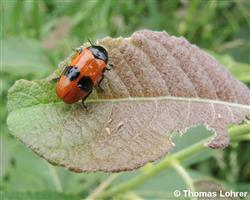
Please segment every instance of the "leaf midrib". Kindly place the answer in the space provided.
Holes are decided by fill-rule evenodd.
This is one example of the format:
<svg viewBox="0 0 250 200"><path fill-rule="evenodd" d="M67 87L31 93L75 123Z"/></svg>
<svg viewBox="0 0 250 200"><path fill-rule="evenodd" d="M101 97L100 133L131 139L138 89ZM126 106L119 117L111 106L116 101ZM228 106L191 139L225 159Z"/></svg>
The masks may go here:
<svg viewBox="0 0 250 200"><path fill-rule="evenodd" d="M136 101L155 101L155 100L159 101L164 100L183 101L187 101L201 103L220 104L228 106L243 108L250 109L250 105L241 104L237 103L224 101L218 100L207 99L197 98L189 98L181 97L163 96L159 96L155 97L132 97L126 98L108 99L91 99L86 101L86 103L92 103L113 102L117 102Z"/></svg>
<svg viewBox="0 0 250 200"><path fill-rule="evenodd" d="M184 97L180 97L164 96L159 96L155 97L128 97L124 98L108 99L90 99L85 102L88 103L111 103L120 102L147 101L160 101L165 100L176 101L201 103L210 104L217 104L239 108L248 109L250 110L250 105L241 104L237 103L224 101L218 100L208 99ZM13 111L25 108L33 107L41 105L48 105L61 104L65 104L61 101L59 101L57 102L43 103L39 104L35 104L31 106L27 106L11 110Z"/></svg>

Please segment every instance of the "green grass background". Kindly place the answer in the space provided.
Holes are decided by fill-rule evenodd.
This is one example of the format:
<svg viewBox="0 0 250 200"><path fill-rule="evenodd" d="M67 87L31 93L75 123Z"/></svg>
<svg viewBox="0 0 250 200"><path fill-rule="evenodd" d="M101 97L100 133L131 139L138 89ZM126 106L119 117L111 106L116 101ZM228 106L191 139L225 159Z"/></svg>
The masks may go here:
<svg viewBox="0 0 250 200"><path fill-rule="evenodd" d="M6 124L7 109L6 111L7 92L11 85L18 79L23 78L31 80L46 77L56 68L58 63L72 52L72 47L77 47L89 39L93 40L107 36L128 36L138 29L166 30L169 34L186 37L189 41L196 44L212 54L230 70L236 78L237 78L250 86L250 2L246 0L222 0L218 1L190 0L78 0L53 1L46 0L1 0L0 6L1 30L0 36L1 40L1 98L0 102L1 110L1 126L0 139L1 149L0 190L6 192L0 194L6 199L76 199L85 198L101 183L110 175L103 173L77 174L58 167L53 167L32 152L9 134ZM232 188L236 191L250 191L250 144L249 139L245 139L233 144L224 150L214 150L208 149L202 153L186 160L183 165L194 181L211 179L216 181L228 188ZM176 189L183 189L187 187L182 178L172 169L166 169L135 190L112 198L115 199L164 199ZM172 151L177 151L186 147L195 142L208 136L209 132L202 127L198 127L190 130L188 134L181 138L174 138L177 147ZM110 187L130 179L143 171L147 170L147 166L142 169L120 174L110 186Z"/></svg>

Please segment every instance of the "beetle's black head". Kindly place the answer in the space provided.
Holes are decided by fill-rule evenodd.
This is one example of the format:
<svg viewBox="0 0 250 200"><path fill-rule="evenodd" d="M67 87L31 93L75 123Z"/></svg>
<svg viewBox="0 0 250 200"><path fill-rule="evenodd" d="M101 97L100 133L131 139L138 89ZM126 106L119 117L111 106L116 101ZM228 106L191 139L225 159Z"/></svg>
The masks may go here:
<svg viewBox="0 0 250 200"><path fill-rule="evenodd" d="M104 48L101 46L93 45L87 48L91 51L95 58L102 60L107 64L108 62L108 54L105 48Z"/></svg>

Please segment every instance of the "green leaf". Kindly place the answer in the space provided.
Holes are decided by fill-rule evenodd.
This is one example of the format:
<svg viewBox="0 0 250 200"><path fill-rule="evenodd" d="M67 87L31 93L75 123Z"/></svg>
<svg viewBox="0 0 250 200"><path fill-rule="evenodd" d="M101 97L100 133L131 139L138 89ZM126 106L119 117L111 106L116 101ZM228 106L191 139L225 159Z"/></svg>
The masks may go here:
<svg viewBox="0 0 250 200"><path fill-rule="evenodd" d="M51 191L33 192L15 192L11 191L13 192L0 192L1 198L2 196L4 200L58 200L79 200L82 198L71 195L60 193L55 192Z"/></svg>
<svg viewBox="0 0 250 200"><path fill-rule="evenodd" d="M42 80L40 81L36 81L18 80L14 85L9 91L9 95L8 98L11 99L15 99L15 101L8 101L8 108L9 112L12 112L13 110L17 110L21 108L30 107L37 105L45 105L47 104L61 102L59 98L57 97L56 92L55 86L57 85L51 81Z"/></svg>
<svg viewBox="0 0 250 200"><path fill-rule="evenodd" d="M7 171L7 179L2 181L4 188L4 190L8 191L12 191L14 187L14 189L18 191L36 191L56 189L54 185L53 180L48 170L48 164L41 159L26 148L18 141L12 138L8 140L4 140L4 148L6 151L3 157L9 157L11 160L9 167ZM20 184L20 180L22 180L22 184Z"/></svg>
<svg viewBox="0 0 250 200"><path fill-rule="evenodd" d="M229 71L238 79L243 82L248 83L250 83L250 64L242 63L235 61L231 56L227 55L220 55L215 53L209 52L211 53L223 64L224 64Z"/></svg>
<svg viewBox="0 0 250 200"><path fill-rule="evenodd" d="M211 131L207 130L204 126L196 126L198 127L190 128L181 138L178 134L174 134L172 138L172 140L175 144L175 146L173 149L173 153L177 152L188 147L196 142L200 141L209 137L210 134L211 136ZM205 149L205 150L194 155L189 157L183 161L183 165L188 166L193 165L191 164L199 163L213 156L214 152L212 149L207 149L209 148Z"/></svg>
<svg viewBox="0 0 250 200"><path fill-rule="evenodd" d="M1 41L3 45L2 63L3 69L2 67L2 72L9 74L17 74L21 76L31 75L35 78L40 78L44 76L49 74L52 70L48 59L45 53L45 51L42 47L40 43L34 40L21 38L12 38Z"/></svg>
<svg viewBox="0 0 250 200"><path fill-rule="evenodd" d="M9 138L4 135L6 137L2 137L3 150L2 155L0 160L2 168L1 175L5 175L1 181L1 187L6 191L12 191L14 187L14 189L18 191L27 191L34 192L44 190L56 190L60 189L67 193L81 194L86 193L86 194L102 180L105 176L105 174L96 173L88 174L77 174L62 168L52 166L48 163L41 159L31 151L18 141L13 138ZM58 183L55 179L56 175L58 178ZM22 184L20 184L20 180L22 180ZM58 189L58 184L60 185Z"/></svg>
<svg viewBox="0 0 250 200"><path fill-rule="evenodd" d="M2 178L6 175L9 168L10 168L11 158L9 153L9 149L6 146L7 137L3 137L1 134L0 142L1 149L0 150L1 155L0 158L1 167L0 176L1 182L0 189L2 185ZM0 133L2 134L4 133Z"/></svg>

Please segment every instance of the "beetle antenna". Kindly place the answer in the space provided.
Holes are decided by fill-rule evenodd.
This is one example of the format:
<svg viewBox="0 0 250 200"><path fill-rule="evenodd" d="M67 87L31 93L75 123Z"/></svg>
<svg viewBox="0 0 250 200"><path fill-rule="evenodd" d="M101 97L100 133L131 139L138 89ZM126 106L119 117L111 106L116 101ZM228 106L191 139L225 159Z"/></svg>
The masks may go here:
<svg viewBox="0 0 250 200"><path fill-rule="evenodd" d="M95 46L94 45L89 38L88 41L91 45L91 46Z"/></svg>

